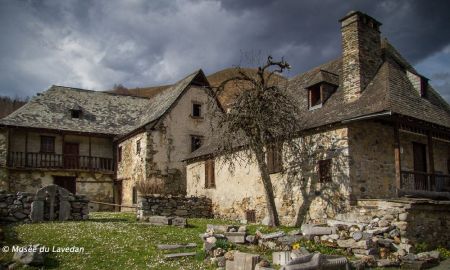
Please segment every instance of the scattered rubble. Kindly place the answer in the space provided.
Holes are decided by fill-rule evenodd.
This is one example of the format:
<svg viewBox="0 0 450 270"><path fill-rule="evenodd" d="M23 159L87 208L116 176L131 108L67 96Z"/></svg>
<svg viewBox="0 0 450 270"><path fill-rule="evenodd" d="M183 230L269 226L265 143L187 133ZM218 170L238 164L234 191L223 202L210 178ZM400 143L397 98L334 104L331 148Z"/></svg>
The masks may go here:
<svg viewBox="0 0 450 270"><path fill-rule="evenodd" d="M329 221L326 225L307 224L302 226L301 230L295 229L287 233L280 231L265 234L258 231L253 235L247 233L246 226L218 225L208 225L205 233L200 235L204 243L203 249L209 257L210 262L215 264L221 269L231 270L238 269L246 269L267 270L274 269L267 260L262 260L259 255L244 253L237 251L227 251L217 246L218 241L227 241L234 244L258 245L260 248L272 250L272 261L274 265L278 265L285 270L308 269L365 269L365 267L396 267L401 266L405 269L422 269L439 264L440 255L437 251L414 254L414 245L405 236L404 229L398 218L391 216L375 217L371 220L365 219L363 223L355 222L343 222L336 220ZM313 241L324 246L341 250L345 254L358 259L349 262L347 256L329 255L318 253L311 253L304 247L299 245L305 241Z"/></svg>

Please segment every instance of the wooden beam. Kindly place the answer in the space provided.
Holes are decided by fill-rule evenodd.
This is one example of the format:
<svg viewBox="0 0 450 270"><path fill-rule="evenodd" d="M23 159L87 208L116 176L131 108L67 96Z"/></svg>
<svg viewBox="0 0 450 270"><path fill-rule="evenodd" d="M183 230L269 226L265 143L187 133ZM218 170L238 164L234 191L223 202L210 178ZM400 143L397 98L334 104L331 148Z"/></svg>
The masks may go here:
<svg viewBox="0 0 450 270"><path fill-rule="evenodd" d="M64 156L65 140L65 135L63 132L62 137L62 142L61 157L61 165L64 169L65 168L64 161L65 157Z"/></svg>
<svg viewBox="0 0 450 270"><path fill-rule="evenodd" d="M28 165L28 131L26 131L25 134L25 167L29 166Z"/></svg>
<svg viewBox="0 0 450 270"><path fill-rule="evenodd" d="M428 131L427 133L428 145L428 153L429 165L429 169L431 174L429 178L428 185L428 189L431 190L431 183L434 183L435 174L434 159L434 151L432 135L431 131Z"/></svg>
<svg viewBox="0 0 450 270"><path fill-rule="evenodd" d="M11 136L12 138L11 134L13 130L13 129L8 128L10 129L7 129L7 138L8 142L7 149L7 153L6 164L4 165L9 166L10 164L10 160L11 144Z"/></svg>
<svg viewBox="0 0 450 270"><path fill-rule="evenodd" d="M397 121L394 126L394 147L395 167L395 181L397 196L400 196L399 191L401 188L401 148L399 132L399 124Z"/></svg>
<svg viewBox="0 0 450 270"><path fill-rule="evenodd" d="M91 136L88 137L89 143L89 158L87 159L89 159L88 163L89 161L89 170L92 170L92 154L91 150L92 152L91 147L92 149L91 142Z"/></svg>

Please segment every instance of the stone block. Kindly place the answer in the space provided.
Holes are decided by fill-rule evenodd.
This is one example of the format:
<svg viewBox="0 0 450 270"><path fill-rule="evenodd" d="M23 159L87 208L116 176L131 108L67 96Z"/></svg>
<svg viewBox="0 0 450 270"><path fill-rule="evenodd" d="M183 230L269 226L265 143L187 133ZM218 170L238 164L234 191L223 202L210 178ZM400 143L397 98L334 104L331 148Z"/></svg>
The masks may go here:
<svg viewBox="0 0 450 270"><path fill-rule="evenodd" d="M285 236L286 235L283 231L279 231L277 232L266 234L261 235L261 239L266 240L273 239Z"/></svg>
<svg viewBox="0 0 450 270"><path fill-rule="evenodd" d="M319 227L312 224L306 224L302 226L302 233L305 235L315 235L319 236L324 235L330 235L336 232L336 229L332 227Z"/></svg>
<svg viewBox="0 0 450 270"><path fill-rule="evenodd" d="M279 265L282 266L286 265L292 260L291 257L291 252L289 251L281 251L279 252L273 252L272 254L273 264Z"/></svg>
<svg viewBox="0 0 450 270"><path fill-rule="evenodd" d="M44 201L42 200L37 200L31 203L31 212L30 217L33 222L37 222L45 220L44 219Z"/></svg>
<svg viewBox="0 0 450 270"><path fill-rule="evenodd" d="M210 231L216 233L223 233L228 232L228 230L230 226L228 225L219 225L211 224L207 224L207 231Z"/></svg>
<svg viewBox="0 0 450 270"><path fill-rule="evenodd" d="M233 269L238 270L253 270L259 261L260 260L260 256L256 254L252 254L239 252L234 253L234 260L235 264ZM228 260L227 263L228 265Z"/></svg>
<svg viewBox="0 0 450 270"><path fill-rule="evenodd" d="M225 236L228 240L229 241L238 244L243 244L245 243L245 239L246 233L244 232L227 232L223 234L225 235Z"/></svg>
<svg viewBox="0 0 450 270"><path fill-rule="evenodd" d="M348 239L346 240L337 240L337 243L339 247L344 248L367 249L372 247L373 246L373 242L370 240L364 240L356 241L353 239Z"/></svg>
<svg viewBox="0 0 450 270"><path fill-rule="evenodd" d="M187 220L186 218L180 217L176 217L172 219L172 225L175 226L184 228L188 225Z"/></svg>
<svg viewBox="0 0 450 270"><path fill-rule="evenodd" d="M173 218L165 216L151 216L148 218L148 222L151 224L156 225L170 225L172 224L172 220Z"/></svg>
<svg viewBox="0 0 450 270"><path fill-rule="evenodd" d="M439 265L439 262L433 261L403 261L401 264L401 269L408 270L417 270L428 269Z"/></svg>
<svg viewBox="0 0 450 270"><path fill-rule="evenodd" d="M182 216L180 217L186 216L188 215L188 211L187 210L179 209L177 210L176 210L174 214L177 216Z"/></svg>

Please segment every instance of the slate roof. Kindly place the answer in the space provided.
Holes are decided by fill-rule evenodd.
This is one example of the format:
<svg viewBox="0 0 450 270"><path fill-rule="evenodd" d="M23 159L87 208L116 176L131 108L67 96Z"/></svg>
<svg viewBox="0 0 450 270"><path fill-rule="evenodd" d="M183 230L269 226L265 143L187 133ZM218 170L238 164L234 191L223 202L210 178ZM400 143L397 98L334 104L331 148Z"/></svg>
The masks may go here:
<svg viewBox="0 0 450 270"><path fill-rule="evenodd" d="M35 97L25 105L8 116L0 120L0 125L37 128L114 135L124 135L157 120L166 113L191 82L200 76L204 77L203 72L198 70L151 98L127 96L103 92L60 86L53 86L48 90ZM82 110L82 117L78 119L71 118L71 112L74 108Z"/></svg>
<svg viewBox="0 0 450 270"><path fill-rule="evenodd" d="M388 112L408 116L449 128L450 128L450 105L428 84L426 98L422 97L413 87L406 74L405 70L418 74L416 70L385 40L382 41L382 47L384 60L373 79L355 102L345 103L342 88L342 58L335 59L294 77L289 80L289 89L298 104L302 113L301 120L305 129L313 128L373 114ZM320 82L327 82L338 86L336 90L325 102L320 109L308 110L308 93L307 88ZM213 153L215 148L213 144L204 146L189 155L188 160Z"/></svg>

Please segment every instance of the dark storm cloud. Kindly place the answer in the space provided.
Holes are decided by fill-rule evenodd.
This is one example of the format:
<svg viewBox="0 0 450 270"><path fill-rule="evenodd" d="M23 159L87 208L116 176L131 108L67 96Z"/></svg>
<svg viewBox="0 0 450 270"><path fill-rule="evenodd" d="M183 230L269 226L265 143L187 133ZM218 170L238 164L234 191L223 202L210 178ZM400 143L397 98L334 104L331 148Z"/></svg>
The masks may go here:
<svg viewBox="0 0 450 270"><path fill-rule="evenodd" d="M246 64L241 52L260 52L264 55L284 56L294 68L289 75L293 75L339 56L341 48L339 19L351 10L360 10L371 15L383 23L382 32L411 63L417 63L441 51L450 44L450 34L445 30L450 28L449 6L448 1L342 1L336 0L314 1L250 1L234 0L212 1L149 1L145 0L123 1L66 1L49 0L45 1L1 1L0 6L0 31L2 35L0 46L0 93L10 95L31 95L46 88L53 83L100 90L109 88L116 83L121 83L129 87L143 86L172 82L200 67L209 73L241 63ZM444 88L446 83L439 83Z"/></svg>

